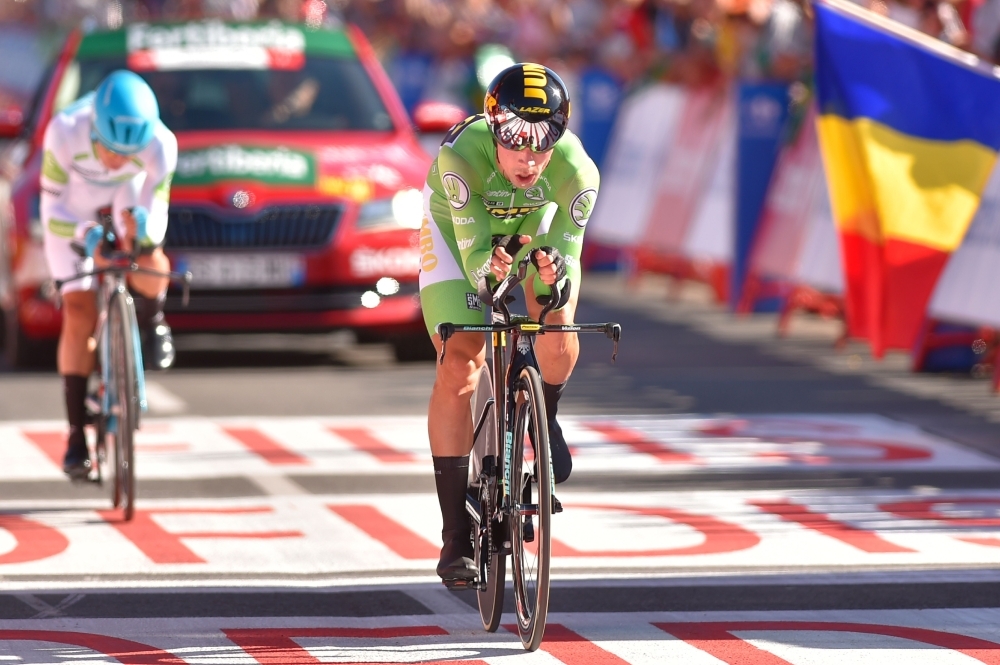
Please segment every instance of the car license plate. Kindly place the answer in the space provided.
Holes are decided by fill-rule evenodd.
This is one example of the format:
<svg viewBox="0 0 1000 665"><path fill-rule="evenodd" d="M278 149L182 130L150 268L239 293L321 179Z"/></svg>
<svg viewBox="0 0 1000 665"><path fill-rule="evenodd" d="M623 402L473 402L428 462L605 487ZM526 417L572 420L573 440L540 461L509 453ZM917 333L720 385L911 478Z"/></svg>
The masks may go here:
<svg viewBox="0 0 1000 665"><path fill-rule="evenodd" d="M291 254L233 254L193 254L182 257L177 263L176 269L190 271L193 277L191 287L195 289L224 288L286 287L304 284L305 268L302 256Z"/></svg>

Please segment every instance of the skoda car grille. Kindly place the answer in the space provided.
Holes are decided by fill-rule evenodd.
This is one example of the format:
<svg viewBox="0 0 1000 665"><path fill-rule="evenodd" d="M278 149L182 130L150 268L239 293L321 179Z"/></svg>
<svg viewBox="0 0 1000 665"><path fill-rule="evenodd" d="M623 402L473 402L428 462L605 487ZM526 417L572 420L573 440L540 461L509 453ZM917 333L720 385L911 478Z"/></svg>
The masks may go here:
<svg viewBox="0 0 1000 665"><path fill-rule="evenodd" d="M225 211L190 207L171 207L165 242L167 249L317 248L328 245L343 210L338 206L299 205L266 208L254 215L238 214Z"/></svg>

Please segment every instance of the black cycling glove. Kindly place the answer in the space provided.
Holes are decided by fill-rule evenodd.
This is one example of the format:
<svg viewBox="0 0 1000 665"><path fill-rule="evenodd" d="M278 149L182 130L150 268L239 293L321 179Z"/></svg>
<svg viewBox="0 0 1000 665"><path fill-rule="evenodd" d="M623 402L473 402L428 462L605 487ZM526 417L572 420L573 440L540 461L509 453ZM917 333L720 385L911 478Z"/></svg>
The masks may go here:
<svg viewBox="0 0 1000 665"><path fill-rule="evenodd" d="M558 249L551 246L541 246L531 252L530 259L532 264L538 269L538 265L536 255L536 251L541 251L547 254L552 258L554 267L556 274L556 284L564 280L566 281L561 288L559 301L552 309L559 309L565 306L568 301L571 288L571 281L566 279L567 271L565 258L561 254ZM536 296L536 300L539 304L544 305L548 304L551 298L551 294Z"/></svg>
<svg viewBox="0 0 1000 665"><path fill-rule="evenodd" d="M492 246L494 249L499 246L503 248L513 259L526 243L521 242L522 235L505 235L507 236L496 235L492 236Z"/></svg>

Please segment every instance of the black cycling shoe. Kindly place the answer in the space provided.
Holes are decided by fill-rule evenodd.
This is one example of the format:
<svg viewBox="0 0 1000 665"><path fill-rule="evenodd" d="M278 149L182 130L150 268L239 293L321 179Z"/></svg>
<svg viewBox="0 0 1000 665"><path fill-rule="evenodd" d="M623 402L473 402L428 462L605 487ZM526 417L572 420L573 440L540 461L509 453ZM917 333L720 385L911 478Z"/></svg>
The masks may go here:
<svg viewBox="0 0 1000 665"><path fill-rule="evenodd" d="M148 328L143 331L144 344L143 352L145 369L169 369L174 362L176 353L172 338L172 332L161 311L154 318Z"/></svg>
<svg viewBox="0 0 1000 665"><path fill-rule="evenodd" d="M438 565L436 571L446 585L450 583L461 583L472 582L479 576L474 560L474 551L469 531L461 531L459 532L446 534Z"/></svg>
<svg viewBox="0 0 1000 665"><path fill-rule="evenodd" d="M572 471L572 456L564 437L560 425L553 417L548 423L551 461L555 485L566 481L569 477Z"/></svg>
<svg viewBox="0 0 1000 665"><path fill-rule="evenodd" d="M85 480L89 475L91 468L91 463L88 450L85 441L73 441L71 440L64 458L63 465L63 471L74 481L81 480Z"/></svg>

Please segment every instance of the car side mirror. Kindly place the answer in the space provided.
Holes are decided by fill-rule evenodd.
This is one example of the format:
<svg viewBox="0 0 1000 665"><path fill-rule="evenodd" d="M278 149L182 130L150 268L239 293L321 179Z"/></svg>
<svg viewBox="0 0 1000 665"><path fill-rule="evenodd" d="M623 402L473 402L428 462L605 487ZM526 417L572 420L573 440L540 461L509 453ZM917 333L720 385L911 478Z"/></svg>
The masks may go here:
<svg viewBox="0 0 1000 665"><path fill-rule="evenodd" d="M459 106L445 102L431 101L423 101L416 106L413 112L413 122L418 131L425 134L442 134L448 131L451 127L465 119L468 115L466 111Z"/></svg>
<svg viewBox="0 0 1000 665"><path fill-rule="evenodd" d="M12 103L0 104L0 138L17 138L22 132L24 125L24 118L22 109L19 105Z"/></svg>

